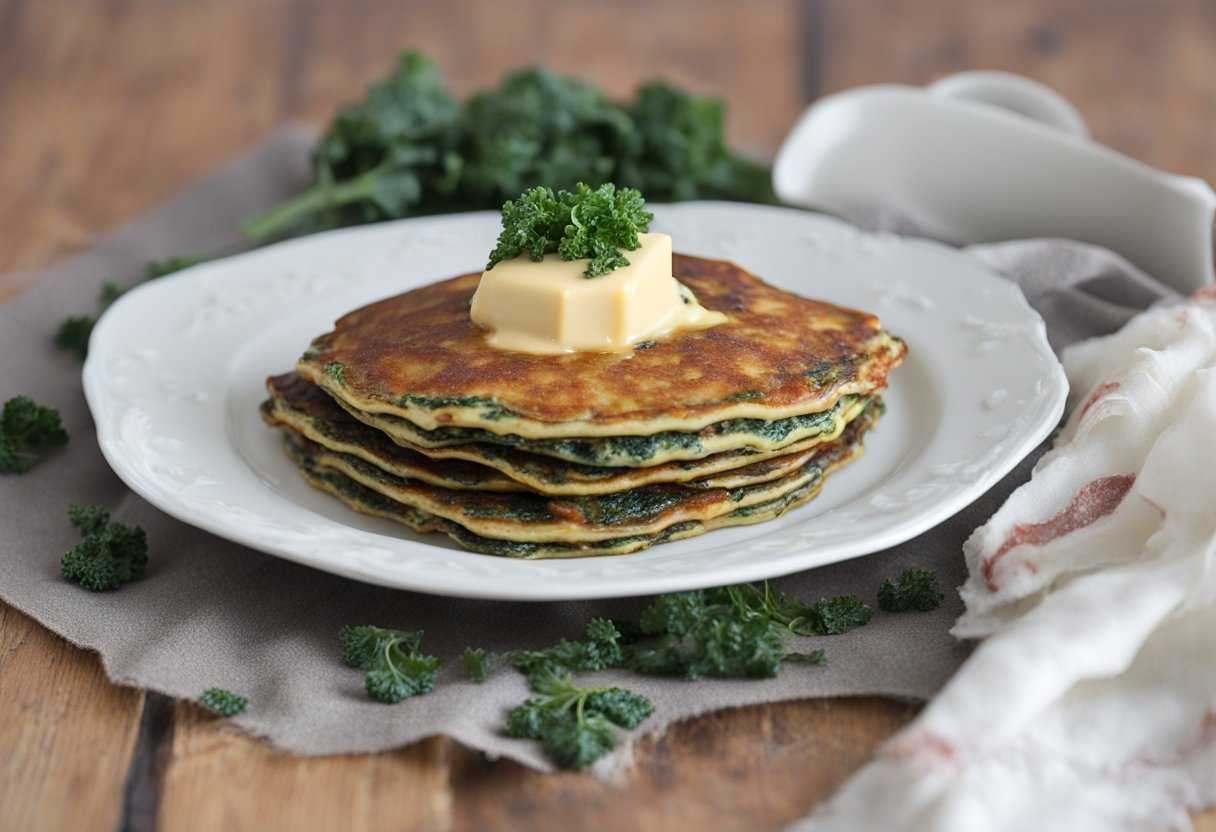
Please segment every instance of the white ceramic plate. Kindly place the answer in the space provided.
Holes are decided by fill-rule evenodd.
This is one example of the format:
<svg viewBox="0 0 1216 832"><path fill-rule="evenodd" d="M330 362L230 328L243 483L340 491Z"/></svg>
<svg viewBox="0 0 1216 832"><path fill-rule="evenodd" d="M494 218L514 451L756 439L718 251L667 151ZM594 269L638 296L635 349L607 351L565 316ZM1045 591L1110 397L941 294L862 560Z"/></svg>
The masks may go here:
<svg viewBox="0 0 1216 832"><path fill-rule="evenodd" d="M1047 343L1042 322L1017 289L965 254L928 242L865 234L837 220L790 209L717 203L658 206L655 228L672 234L678 251L734 260L781 288L874 312L910 345L908 360L891 376L886 415L866 440L866 455L831 478L819 499L772 522L724 530L621 557L530 561L469 554L439 535L417 535L389 522L359 515L305 484L282 452L279 436L258 418L265 376L289 369L313 336L328 330L336 317L360 304L481 267L497 233L497 214L481 213L411 220L315 235L205 265L153 282L123 296L101 320L92 337L83 379L102 451L118 475L138 494L186 523L263 551L366 582L447 595L509 599L575 599L649 594L773 577L877 551L900 543L944 520L984 492L1054 428L1065 404L1066 380Z"/></svg>

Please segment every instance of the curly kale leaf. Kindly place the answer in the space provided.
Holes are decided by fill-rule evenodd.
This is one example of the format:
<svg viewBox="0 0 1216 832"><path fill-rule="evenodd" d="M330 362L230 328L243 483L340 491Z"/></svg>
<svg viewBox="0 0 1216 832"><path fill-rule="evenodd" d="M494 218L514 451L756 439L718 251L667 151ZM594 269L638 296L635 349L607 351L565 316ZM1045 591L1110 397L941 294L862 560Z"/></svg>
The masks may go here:
<svg viewBox="0 0 1216 832"><path fill-rule="evenodd" d="M68 513L69 522L85 537L102 533L110 523L110 511L102 506L85 506L73 504L69 506Z"/></svg>
<svg viewBox="0 0 1216 832"><path fill-rule="evenodd" d="M431 692L442 662L434 656L423 655L420 651L422 631L403 631L368 625L345 626L339 634L343 662L348 666L365 671L365 689L371 698L390 704L396 704L409 697Z"/></svg>
<svg viewBox="0 0 1216 832"><path fill-rule="evenodd" d="M63 351L74 353L79 360L83 360L87 355L89 339L97 319L94 315L81 314L67 316L60 323L53 338L55 345Z"/></svg>
<svg viewBox="0 0 1216 832"><path fill-rule="evenodd" d="M537 680L549 676L563 673L596 671L621 666L625 660L621 642L621 635L612 620L597 618L587 624L582 638L577 640L562 640L551 647L540 650L516 650L511 657L512 665L526 675L535 690Z"/></svg>
<svg viewBox="0 0 1216 832"><path fill-rule="evenodd" d="M405 631L378 627L371 625L349 625L342 628L339 635L343 663L350 667L367 671L372 665L376 655L384 642L394 639L410 651L417 650L421 646L422 631Z"/></svg>
<svg viewBox="0 0 1216 832"><path fill-rule="evenodd" d="M910 568L901 573L897 578L884 580L879 590L878 599L880 609L887 612L931 611L939 607L944 599L944 595L938 586L936 573L929 569Z"/></svg>
<svg viewBox="0 0 1216 832"><path fill-rule="evenodd" d="M799 626L796 622L789 625L792 631L801 635L836 635L867 624L873 616L873 610L854 595L848 595L829 598L822 598L806 607L804 623Z"/></svg>
<svg viewBox="0 0 1216 832"><path fill-rule="evenodd" d="M757 202L775 202L769 168L732 154L725 142L725 105L717 98L690 95L664 82L654 81L639 87L628 110L641 141L638 154L623 159L617 180L641 188L653 197L669 201L717 198Z"/></svg>
<svg viewBox="0 0 1216 832"><path fill-rule="evenodd" d="M5 403L0 414L0 474L19 474L28 472L38 461L44 453L55 447L65 445L69 438L62 425L59 413L55 409L40 405L27 396L16 396Z"/></svg>
<svg viewBox="0 0 1216 832"><path fill-rule="evenodd" d="M228 717L239 715L247 709L248 699L232 692L221 688L208 688L199 699L199 704L204 708L217 716Z"/></svg>
<svg viewBox="0 0 1216 832"><path fill-rule="evenodd" d="M407 651L398 643L390 643L377 653L376 659L366 673L365 688L372 699L389 704L397 704L406 698L430 692L433 688L441 662L437 657Z"/></svg>
<svg viewBox="0 0 1216 832"><path fill-rule="evenodd" d="M627 729L633 729L653 713L653 706L649 699L632 691L616 687L595 689L587 697L585 705L586 710L600 714L617 726Z"/></svg>
<svg viewBox="0 0 1216 832"><path fill-rule="evenodd" d="M823 652L791 653L785 649L783 633L807 636L833 635L869 622L873 612L853 596L825 599L809 604L801 602L765 583L760 585L744 584L699 591L662 595L641 612L640 629L650 637L628 647L628 666L640 673L678 676L693 679L705 676L720 677L768 678L776 675L783 660L819 664L824 662Z"/></svg>
<svg viewBox="0 0 1216 832"><path fill-rule="evenodd" d="M547 253L556 253L564 261L585 259L589 261L584 273L588 277L600 276L630 263L621 252L636 250L640 245L638 234L647 230L654 216L645 210L645 201L637 190L625 188L619 190L610 182L593 189L580 181L574 192L553 190L543 186L530 189L517 199L506 202L502 209L502 229L486 267L526 254L532 261L540 261Z"/></svg>
<svg viewBox="0 0 1216 832"><path fill-rule="evenodd" d="M734 604L718 602L706 592L692 591L661 596L643 611L640 622L642 630L651 637L629 647L629 667L637 672L650 675L681 676L690 680L703 677L768 678L775 676L786 653L779 624L767 616L754 614Z"/></svg>
<svg viewBox="0 0 1216 832"><path fill-rule="evenodd" d="M509 73L497 88L476 92L467 102L461 122L463 161L458 187L466 199L478 207L497 207L505 200L529 188L540 185L569 190L581 181L597 184L612 180L621 158L640 151L640 138L627 112L594 87L582 81L532 67Z"/></svg>
<svg viewBox="0 0 1216 832"><path fill-rule="evenodd" d="M809 636L837 635L868 623L874 611L854 595L823 598L808 604L778 590L765 580L760 586L746 584L724 587L708 591L712 600L735 605L742 613L769 617L783 625L796 635Z"/></svg>
<svg viewBox="0 0 1216 832"><path fill-rule="evenodd" d="M82 533L82 540L66 552L61 561L61 573L64 578L92 591L111 591L126 583L142 578L145 573L148 560L148 548L144 529L111 521L109 511L103 508L72 505L69 509L69 520Z"/></svg>
<svg viewBox="0 0 1216 832"><path fill-rule="evenodd" d="M506 201L535 186L570 190L582 181L594 188L612 180L665 201L704 198L774 202L767 168L733 155L724 140L724 106L717 99L690 95L662 82L641 86L632 102L616 103L588 83L532 67L507 74L497 87L478 91L461 104L447 91L432 62L418 53L405 52L390 75L370 87L364 100L338 112L313 152L314 182L309 189L243 226L249 238L258 241L327 228L428 213L499 207Z"/></svg>
<svg viewBox="0 0 1216 832"><path fill-rule="evenodd" d="M500 262L525 254L533 261L540 262L545 254L557 251L569 218L569 212L552 188L537 186L521 194L517 199L508 201L502 207L502 227L495 247L490 254L488 268Z"/></svg>
<svg viewBox="0 0 1216 832"><path fill-rule="evenodd" d="M487 680L494 667L496 656L482 648L467 647L462 655L462 665L466 675L474 682L481 683Z"/></svg>
<svg viewBox="0 0 1216 832"><path fill-rule="evenodd" d="M313 151L314 183L308 190L243 225L246 235L255 242L322 229L399 217L415 213L425 197L441 201L452 189L453 178L459 169L459 103L448 94L433 63L417 52L404 52L391 74L370 86L364 99L339 111Z"/></svg>
<svg viewBox="0 0 1216 832"><path fill-rule="evenodd" d="M646 697L617 687L581 688L575 686L569 674L545 673L535 679L534 686L540 696L529 699L512 710L507 716L506 729L509 736L540 741L548 756L562 769L583 769L615 747L617 737L612 725L627 729L633 729L652 713L654 707Z"/></svg>

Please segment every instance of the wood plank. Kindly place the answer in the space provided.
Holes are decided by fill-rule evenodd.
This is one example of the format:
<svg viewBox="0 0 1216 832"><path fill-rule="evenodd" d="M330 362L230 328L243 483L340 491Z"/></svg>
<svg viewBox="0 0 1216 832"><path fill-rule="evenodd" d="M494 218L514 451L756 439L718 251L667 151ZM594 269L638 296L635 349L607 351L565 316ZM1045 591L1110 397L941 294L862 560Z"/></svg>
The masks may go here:
<svg viewBox="0 0 1216 832"><path fill-rule="evenodd" d="M157 828L166 832L188 832L192 830L255 830L259 832L342 829L357 832L425 830L450 829L452 802L446 758L449 742L437 737L397 751L371 755L299 758L276 750L263 741L247 736L189 703L178 703L160 802Z"/></svg>
<svg viewBox="0 0 1216 832"><path fill-rule="evenodd" d="M140 718L142 693L108 683L97 656L76 648L7 605L0 603L0 750L0 830L45 830L90 827L113 828L121 817L124 782Z"/></svg>
<svg viewBox="0 0 1216 832"><path fill-rule="evenodd" d="M492 763L468 751L453 755L452 784L456 830L507 829L525 826L536 829L656 830L681 829L745 830L779 829L803 816L867 760L875 747L916 715L917 706L870 697L789 702L717 712L674 725L662 738L640 740L634 751L634 764L617 783L608 783L585 774L539 774L512 763Z"/></svg>

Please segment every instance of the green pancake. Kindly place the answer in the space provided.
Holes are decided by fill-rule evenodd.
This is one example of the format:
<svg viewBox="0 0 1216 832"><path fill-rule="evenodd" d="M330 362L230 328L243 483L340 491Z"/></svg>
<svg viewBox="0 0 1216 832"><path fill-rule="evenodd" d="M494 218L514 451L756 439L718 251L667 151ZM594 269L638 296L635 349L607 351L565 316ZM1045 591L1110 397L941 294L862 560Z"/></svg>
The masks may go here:
<svg viewBox="0 0 1216 832"><path fill-rule="evenodd" d="M765 453L747 449L716 454L701 459L640 468L589 466L497 446L472 443L436 449L413 448L390 440L385 434L353 418L321 389L291 372L268 379L269 400L262 405L263 418L272 426L288 426L324 448L358 457L395 475L447 488L506 492L528 490L553 495L577 496L611 493L649 484L677 482L700 488L729 488L776 479L797 470L808 461L818 440L804 440L784 449Z"/></svg>
<svg viewBox="0 0 1216 832"><path fill-rule="evenodd" d="M713 454L743 450L770 453L783 451L801 442L831 442L864 408L869 398L851 395L842 397L828 410L771 421L739 418L712 424L696 432L668 431L643 435L552 439L532 439L512 434L499 434L476 428L440 427L429 431L399 416L368 413L353 409L344 401L336 400L352 416L381 431L404 446L422 449L425 454L434 449L473 443L513 449L586 465L609 467L650 467L682 460L699 460Z"/></svg>
<svg viewBox="0 0 1216 832"><path fill-rule="evenodd" d="M308 484L337 498L355 511L392 520L418 532L441 532L464 548L490 555L531 559L564 558L627 554L664 542L692 537L717 528L757 523L776 518L816 497L829 474L862 454L862 431L858 431L854 441L833 443L833 454L822 454L815 474L798 487L770 500L742 507L706 520L690 520L673 523L656 532L628 534L586 542L505 540L481 535L460 524L398 502L373 489L368 488L336 470L319 465L311 454L290 439L284 444Z"/></svg>
<svg viewBox="0 0 1216 832"><path fill-rule="evenodd" d="M739 420L770 424L831 409L843 396L868 397L878 393L907 350L903 342L883 330L875 315L805 298L769 285L736 264L676 254L672 272L705 306L726 316L726 322L707 329L676 332L621 353L583 352L543 355L493 348L468 312L481 275L472 274L434 283L368 305L340 317L332 331L316 338L297 364L298 373L326 390L354 412L405 420L424 431L464 428L478 432L441 442L483 441L481 433L515 437L510 446L524 448L518 440L545 440L643 436L661 434L693 437L712 426ZM641 452L614 457L562 456L585 464L658 464ZM703 455L730 447L699 451Z"/></svg>

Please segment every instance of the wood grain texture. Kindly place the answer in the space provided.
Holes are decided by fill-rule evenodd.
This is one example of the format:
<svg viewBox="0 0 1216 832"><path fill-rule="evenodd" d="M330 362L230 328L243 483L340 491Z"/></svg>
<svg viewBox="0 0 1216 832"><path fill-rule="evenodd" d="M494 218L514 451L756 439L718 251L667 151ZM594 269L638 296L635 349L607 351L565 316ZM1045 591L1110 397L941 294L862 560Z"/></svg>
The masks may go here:
<svg viewBox="0 0 1216 832"><path fill-rule="evenodd" d="M918 707L876 698L859 698L780 703L718 712L674 725L660 739L644 739L635 746L632 766L617 783L607 783L583 774L542 775L513 764L489 762L467 750L453 763L452 788L456 798L453 828L460 831L520 828L622 830L747 830L778 829L804 815L869 758L876 746L913 717Z"/></svg>
<svg viewBox="0 0 1216 832"><path fill-rule="evenodd" d="M165 775L161 787L157 828L166 832L188 832L192 830L271 830L340 829L355 832L438 830L451 827L452 800L447 759L450 742L436 737L401 750L374 755L299 758L274 750L267 743L238 732L190 703L177 704Z"/></svg>
<svg viewBox="0 0 1216 832"><path fill-rule="evenodd" d="M82 824L113 829L122 815L124 786L140 715L142 694L108 683L96 655L77 649L12 608L0 603L0 830L68 829Z"/></svg>
<svg viewBox="0 0 1216 832"><path fill-rule="evenodd" d="M1026 0L1014 4L991 0L700 0L572 2L568 0L421 0L409 4L387 0L197 0L0 0L0 269L35 266L134 216L292 118L320 123L388 67L401 47L417 47L434 57L458 93L495 83L505 70L532 60L592 78L617 96L653 75L727 99L731 142L754 154L770 154L809 98L858 84L888 81L922 83L963 68L997 68L1030 74L1060 89L1083 109L1097 138L1152 165L1216 179L1216 7L1208 0ZM582 775L540 775L507 762L492 763L441 738L387 754L311 759L290 758L187 706L109 686L97 661L0 604L0 750L0 811L0 828L272 829L692 828L771 829L803 814L867 759L874 746L913 716L913 707L878 699L807 701L727 711L677 725L662 738L638 744L635 768L613 785ZM0 297L33 278L28 274L0 281ZM1216 832L1216 813L1207 813L1196 828Z"/></svg>

